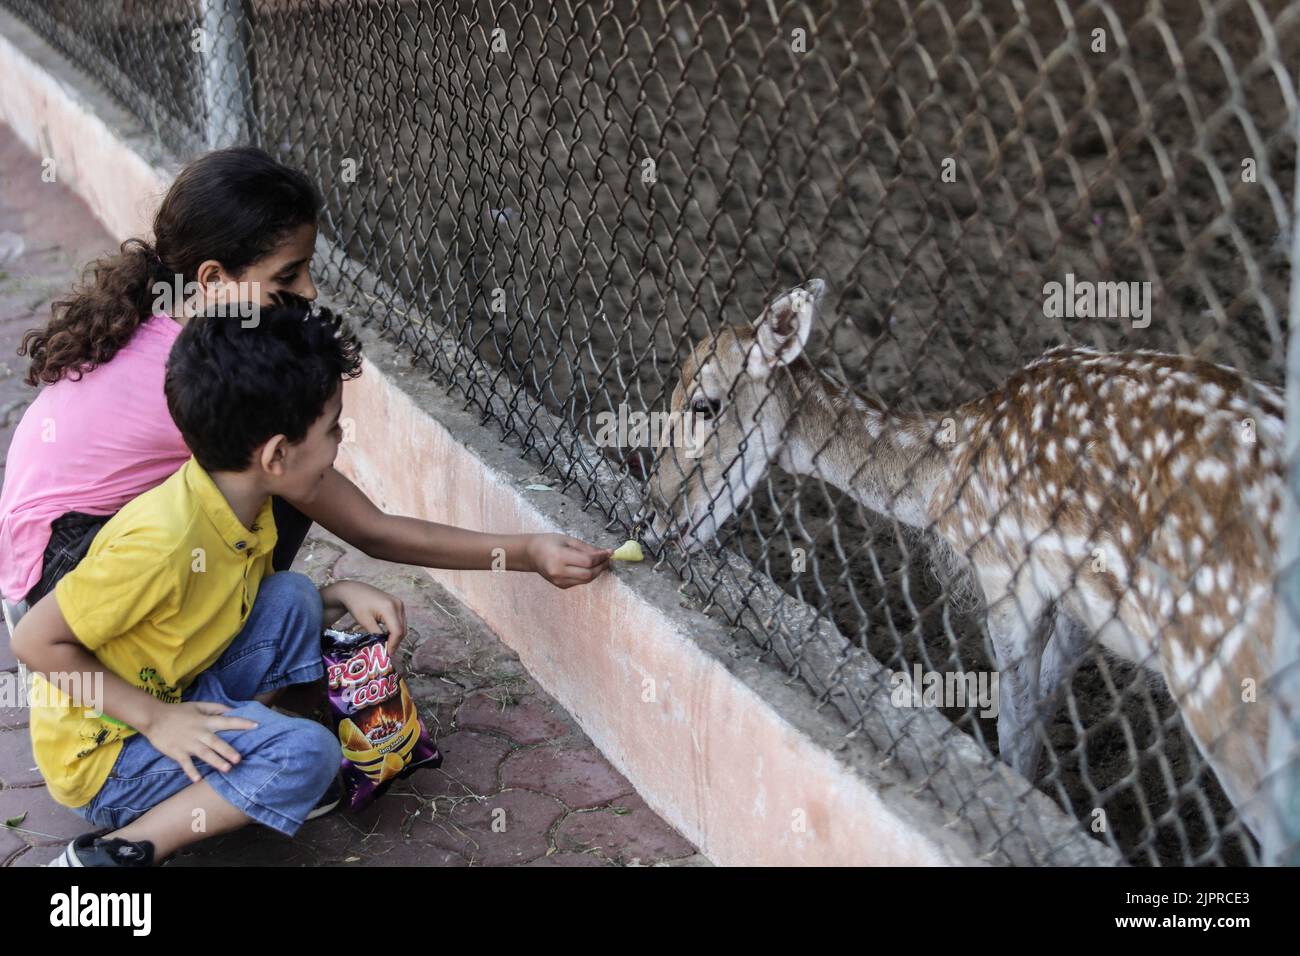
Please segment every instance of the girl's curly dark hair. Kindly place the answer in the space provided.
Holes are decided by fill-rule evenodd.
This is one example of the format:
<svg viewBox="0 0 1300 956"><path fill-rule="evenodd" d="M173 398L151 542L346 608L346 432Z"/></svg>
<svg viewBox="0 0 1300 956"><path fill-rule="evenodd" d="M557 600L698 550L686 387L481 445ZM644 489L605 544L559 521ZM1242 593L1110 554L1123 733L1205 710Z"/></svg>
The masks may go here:
<svg viewBox="0 0 1300 956"><path fill-rule="evenodd" d="M100 259L88 265L77 288L52 304L52 317L46 328L28 330L17 352L31 360L25 379L28 385L53 384L66 377L73 379L109 361L130 340L141 323L154 311L155 283L192 283L202 262L215 259L236 279L253 263L269 255L290 232L303 225L316 222L323 205L319 191L304 173L280 163L262 150L251 147L236 147L209 152L183 168L168 191L153 221L153 244L134 237L122 243L117 254Z"/></svg>

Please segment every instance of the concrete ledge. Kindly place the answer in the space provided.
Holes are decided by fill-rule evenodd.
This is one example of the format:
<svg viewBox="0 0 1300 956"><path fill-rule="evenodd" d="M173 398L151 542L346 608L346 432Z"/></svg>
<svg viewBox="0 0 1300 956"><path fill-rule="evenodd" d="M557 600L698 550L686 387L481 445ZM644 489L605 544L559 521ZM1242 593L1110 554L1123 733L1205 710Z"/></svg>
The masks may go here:
<svg viewBox="0 0 1300 956"><path fill-rule="evenodd" d="M882 668L769 582L755 584L754 570L734 555L723 554L724 567L747 587L727 613L772 636L775 654L784 663L797 656L824 674L850 675L841 687L821 690L823 706L772 663L758 660L754 644L688 606L673 577L646 564L622 566L596 584L561 592L533 574L430 570L506 641L652 807L718 864L862 865L1018 863L1114 863L1117 856L936 713L895 709L881 690ZM409 359L386 339L365 328L365 374L345 387L345 417L355 421L354 438L343 446L338 464L384 509L463 527L500 532L558 532L613 545L602 522L565 495L523 488L536 469ZM149 216L175 168L110 101L12 16L0 10L0 114L38 154L55 158L63 175L118 238L146 234ZM322 240L319 250L331 284L393 300L359 265ZM591 468L587 485L618 494L604 460L579 448L573 454ZM519 411L540 430L561 428L543 409ZM505 411L502 386L479 383L495 410ZM865 732L846 739L843 716Z"/></svg>
<svg viewBox="0 0 1300 956"><path fill-rule="evenodd" d="M176 166L167 164L161 148L109 95L94 86L20 20L0 8L0 75L3 79L0 117L39 158L53 160L57 179L73 187L111 234L121 239L149 235L154 214L174 174Z"/></svg>

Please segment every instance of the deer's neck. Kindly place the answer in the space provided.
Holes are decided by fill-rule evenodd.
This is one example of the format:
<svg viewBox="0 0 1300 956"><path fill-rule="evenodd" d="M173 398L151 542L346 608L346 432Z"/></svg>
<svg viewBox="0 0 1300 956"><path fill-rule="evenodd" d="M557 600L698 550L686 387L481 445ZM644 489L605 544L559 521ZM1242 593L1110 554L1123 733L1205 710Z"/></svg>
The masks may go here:
<svg viewBox="0 0 1300 956"><path fill-rule="evenodd" d="M865 507L914 527L925 528L932 524L931 506L944 476L946 460L933 441L947 413L904 415L888 411L878 401L856 395L853 391L824 376L801 356L789 365L790 375L776 377L784 381L781 406L788 415L787 439L777 463L787 471L821 478L841 489Z"/></svg>

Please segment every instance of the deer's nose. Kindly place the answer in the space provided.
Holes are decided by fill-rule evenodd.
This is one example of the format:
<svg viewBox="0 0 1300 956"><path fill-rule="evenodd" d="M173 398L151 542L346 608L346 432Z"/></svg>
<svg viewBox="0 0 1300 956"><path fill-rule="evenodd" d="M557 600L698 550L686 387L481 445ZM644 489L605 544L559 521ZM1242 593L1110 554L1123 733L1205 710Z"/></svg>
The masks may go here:
<svg viewBox="0 0 1300 956"><path fill-rule="evenodd" d="M662 533L656 528L660 523L657 511L652 506L644 505L637 513L634 520L633 535L646 543L657 547L662 541Z"/></svg>

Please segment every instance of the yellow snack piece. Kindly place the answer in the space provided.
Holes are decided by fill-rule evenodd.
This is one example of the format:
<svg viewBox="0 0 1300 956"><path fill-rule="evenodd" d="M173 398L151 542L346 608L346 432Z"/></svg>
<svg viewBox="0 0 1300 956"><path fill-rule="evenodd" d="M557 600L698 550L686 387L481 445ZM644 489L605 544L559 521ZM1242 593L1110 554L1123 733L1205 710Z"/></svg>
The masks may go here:
<svg viewBox="0 0 1300 956"><path fill-rule="evenodd" d="M644 560L644 555L640 543L632 538L626 542L616 550L611 557L613 560L617 560L638 562Z"/></svg>

